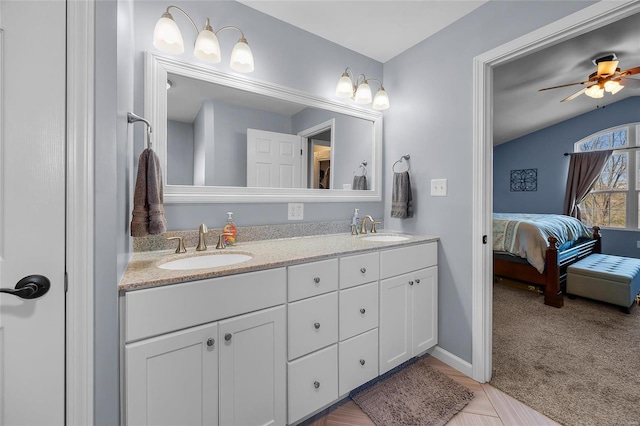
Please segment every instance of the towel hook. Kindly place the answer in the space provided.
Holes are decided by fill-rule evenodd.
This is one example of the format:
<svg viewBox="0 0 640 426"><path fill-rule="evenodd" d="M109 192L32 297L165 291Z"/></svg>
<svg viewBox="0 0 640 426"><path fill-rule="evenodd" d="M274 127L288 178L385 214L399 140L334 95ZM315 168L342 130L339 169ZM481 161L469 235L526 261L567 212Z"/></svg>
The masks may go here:
<svg viewBox="0 0 640 426"><path fill-rule="evenodd" d="M363 170L361 175L359 176L366 176L367 172L366 165L367 167L368 162L365 160L364 160L360 163L359 168L361 168ZM355 176L355 171L354 174Z"/></svg>
<svg viewBox="0 0 640 426"><path fill-rule="evenodd" d="M402 156L401 155L400 159L393 163L392 170L394 172L396 172L395 167L398 163L401 163L404 159L407 163L407 173L410 169L410 165L408 161L410 159L410 155L408 154L406 154Z"/></svg>
<svg viewBox="0 0 640 426"><path fill-rule="evenodd" d="M147 136L147 148L152 149L151 135L152 131L152 127L149 121L146 119L135 114L131 112L128 112L127 115L128 123L142 122L146 124Z"/></svg>

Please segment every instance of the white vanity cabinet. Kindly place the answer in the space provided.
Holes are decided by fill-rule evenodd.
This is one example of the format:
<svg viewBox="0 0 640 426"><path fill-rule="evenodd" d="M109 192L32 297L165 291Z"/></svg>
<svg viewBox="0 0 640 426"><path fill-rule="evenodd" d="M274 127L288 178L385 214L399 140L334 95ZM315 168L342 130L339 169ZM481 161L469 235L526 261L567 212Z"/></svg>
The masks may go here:
<svg viewBox="0 0 640 426"><path fill-rule="evenodd" d="M125 346L124 387L126 403L125 421L128 426L173 424L190 425L282 425L286 423L286 275L285 268L274 269L129 292L125 294L124 311Z"/></svg>
<svg viewBox="0 0 640 426"><path fill-rule="evenodd" d="M379 375L384 373L437 344L437 246L434 242L425 244L406 247L381 252L380 267L381 278L380 285L379 364Z"/></svg>

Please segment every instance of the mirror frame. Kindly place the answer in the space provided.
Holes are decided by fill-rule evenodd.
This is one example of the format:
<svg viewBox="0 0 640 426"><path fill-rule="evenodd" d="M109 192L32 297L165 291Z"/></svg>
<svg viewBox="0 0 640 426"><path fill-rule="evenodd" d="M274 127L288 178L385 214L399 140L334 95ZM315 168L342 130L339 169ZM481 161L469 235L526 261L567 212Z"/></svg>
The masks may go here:
<svg viewBox="0 0 640 426"><path fill-rule="evenodd" d="M145 54L145 77L144 88L145 116L150 122L153 128L152 145L159 157L163 170L167 170L167 105L166 86L167 74L173 73L258 94L298 103L371 121L373 125L372 152L373 173L368 174L371 190L315 189L304 188L267 188L208 186L168 185L163 181L164 203L211 203L230 202L234 203L301 202L370 202L381 201L382 150L382 116L380 112L340 103L275 84L250 79L244 76L228 74L197 64L189 63L148 51ZM354 164L358 163L360 159L354 159Z"/></svg>

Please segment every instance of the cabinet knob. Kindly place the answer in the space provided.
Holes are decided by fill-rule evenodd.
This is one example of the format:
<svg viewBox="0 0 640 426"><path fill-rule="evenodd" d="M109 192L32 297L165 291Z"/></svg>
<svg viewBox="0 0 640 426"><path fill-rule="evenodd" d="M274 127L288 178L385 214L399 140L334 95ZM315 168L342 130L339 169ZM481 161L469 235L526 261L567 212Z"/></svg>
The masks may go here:
<svg viewBox="0 0 640 426"><path fill-rule="evenodd" d="M232 338L232 334L230 333L226 333L224 339L225 337L225 341L230 341Z"/></svg>
<svg viewBox="0 0 640 426"><path fill-rule="evenodd" d="M320 278L319 277L315 277L313 280L316 284L320 282Z"/></svg>
<svg viewBox="0 0 640 426"><path fill-rule="evenodd" d="M317 389L320 387L320 383L318 381L314 381L314 388Z"/></svg>
<svg viewBox="0 0 640 426"><path fill-rule="evenodd" d="M315 329L319 329L320 327L320 323L317 322L315 323L314 324Z"/></svg>
<svg viewBox="0 0 640 426"><path fill-rule="evenodd" d="M366 268L362 267L360 270L360 272L364 274L365 272L366 274Z"/></svg>
<svg viewBox="0 0 640 426"><path fill-rule="evenodd" d="M365 360L364 359L360 359L360 361L359 361L361 365L365 365Z"/></svg>
<svg viewBox="0 0 640 426"><path fill-rule="evenodd" d="M409 285L413 286L414 285L414 281L410 280L409 283Z"/></svg>
<svg viewBox="0 0 640 426"><path fill-rule="evenodd" d="M363 308L361 308L360 311L361 314L365 314L366 310Z"/></svg>
<svg viewBox="0 0 640 426"><path fill-rule="evenodd" d="M215 342L216 341L212 338L209 338L206 343L208 347L214 346Z"/></svg>
<svg viewBox="0 0 640 426"><path fill-rule="evenodd" d="M418 285L420 283L420 279L415 279L415 281Z"/></svg>

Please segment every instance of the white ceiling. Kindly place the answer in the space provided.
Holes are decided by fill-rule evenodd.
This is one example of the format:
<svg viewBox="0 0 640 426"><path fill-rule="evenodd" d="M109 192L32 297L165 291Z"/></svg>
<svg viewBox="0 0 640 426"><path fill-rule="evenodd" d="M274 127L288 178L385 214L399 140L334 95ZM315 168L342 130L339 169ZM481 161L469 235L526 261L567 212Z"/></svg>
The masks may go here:
<svg viewBox="0 0 640 426"><path fill-rule="evenodd" d="M487 0L459 1L407 1L359 0L345 1L323 0L237 0L243 4L380 62L384 63L447 26L482 5Z"/></svg>

